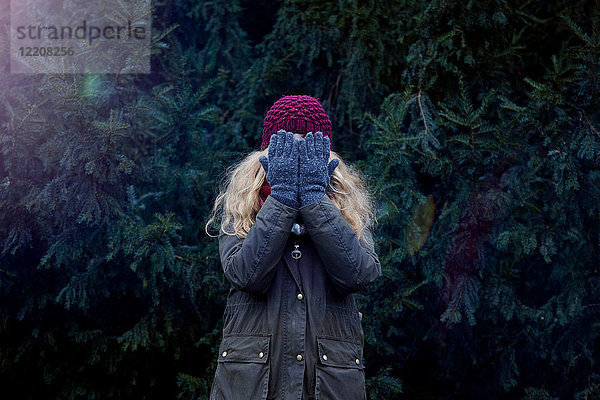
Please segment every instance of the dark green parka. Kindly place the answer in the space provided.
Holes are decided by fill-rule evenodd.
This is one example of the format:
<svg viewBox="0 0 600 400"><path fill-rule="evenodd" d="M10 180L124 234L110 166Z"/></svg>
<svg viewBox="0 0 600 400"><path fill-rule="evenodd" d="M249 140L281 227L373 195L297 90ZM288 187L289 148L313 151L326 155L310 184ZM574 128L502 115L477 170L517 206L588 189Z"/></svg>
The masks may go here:
<svg viewBox="0 0 600 400"><path fill-rule="evenodd" d="M297 209L287 206L268 195L245 239L221 233L219 237L220 257L225 274L231 285L224 314L223 337L219 347L218 363L211 389L210 400L334 400L366 400L363 356L364 334L353 294L381 276L380 262L375 252L371 232L365 229L360 240L330 198L325 195L320 201ZM299 236L290 232L294 221L300 216L308 234ZM295 248L301 252L299 259L291 256Z"/></svg>

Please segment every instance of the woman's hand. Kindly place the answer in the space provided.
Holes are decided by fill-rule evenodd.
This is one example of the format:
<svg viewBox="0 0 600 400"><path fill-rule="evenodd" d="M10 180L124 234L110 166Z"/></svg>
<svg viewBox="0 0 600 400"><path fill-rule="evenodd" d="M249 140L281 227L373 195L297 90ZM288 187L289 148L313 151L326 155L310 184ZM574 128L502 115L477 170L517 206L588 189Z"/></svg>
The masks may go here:
<svg viewBox="0 0 600 400"><path fill-rule="evenodd" d="M293 133L283 130L279 130L277 134L273 134L270 138L268 149L268 157L262 156L258 159L265 171L267 180L271 188L271 194L277 201L294 208L299 208L298 195L298 141L294 140Z"/></svg>
<svg viewBox="0 0 600 400"><path fill-rule="evenodd" d="M304 138L298 139L299 163L299 193L300 207L314 203L318 201L323 197L335 169L339 163L339 159L334 159L329 162L330 152L330 141L329 137L324 137L320 131L315 134L309 131Z"/></svg>

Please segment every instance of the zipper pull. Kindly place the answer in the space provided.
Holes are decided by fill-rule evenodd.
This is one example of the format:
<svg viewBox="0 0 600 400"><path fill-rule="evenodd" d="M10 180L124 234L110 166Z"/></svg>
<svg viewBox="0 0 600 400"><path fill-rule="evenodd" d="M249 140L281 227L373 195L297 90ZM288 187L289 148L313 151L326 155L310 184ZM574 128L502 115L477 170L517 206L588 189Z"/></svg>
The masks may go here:
<svg viewBox="0 0 600 400"><path fill-rule="evenodd" d="M299 247L299 245L296 240L294 240L294 244L295 248L291 253L292 258L297 259L299 259L300 258L302 254L300 250L298 249Z"/></svg>

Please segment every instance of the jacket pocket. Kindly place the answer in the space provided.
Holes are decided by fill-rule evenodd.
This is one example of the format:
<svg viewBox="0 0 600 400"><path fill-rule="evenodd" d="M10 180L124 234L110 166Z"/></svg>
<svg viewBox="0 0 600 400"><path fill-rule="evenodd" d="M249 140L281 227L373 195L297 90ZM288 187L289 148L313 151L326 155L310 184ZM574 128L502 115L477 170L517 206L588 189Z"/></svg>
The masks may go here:
<svg viewBox="0 0 600 400"><path fill-rule="evenodd" d="M364 367L362 359L362 346L360 343L328 337L317 337L318 351L318 355L319 359L316 366L315 389L315 400L335 400L339 399L350 400L366 400L365 377Z"/></svg>
<svg viewBox="0 0 600 400"><path fill-rule="evenodd" d="M223 336L219 349L218 361L210 396L210 400L245 400L252 399L265 400L268 395L270 367L269 362L270 342L271 334L228 334Z"/></svg>

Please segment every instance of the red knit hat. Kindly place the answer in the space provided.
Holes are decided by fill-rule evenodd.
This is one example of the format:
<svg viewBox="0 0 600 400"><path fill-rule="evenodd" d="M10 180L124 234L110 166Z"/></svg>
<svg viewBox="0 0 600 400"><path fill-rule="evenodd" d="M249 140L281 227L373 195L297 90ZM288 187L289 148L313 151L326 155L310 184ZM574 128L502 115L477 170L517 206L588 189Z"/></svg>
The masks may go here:
<svg viewBox="0 0 600 400"><path fill-rule="evenodd" d="M285 96L276 101L267 113L264 120L261 148L262 151L268 147L271 136L281 129L294 133L322 132L324 137L329 137L330 141L330 149L332 145L331 121L318 100L310 96L304 95L292 95Z"/></svg>

